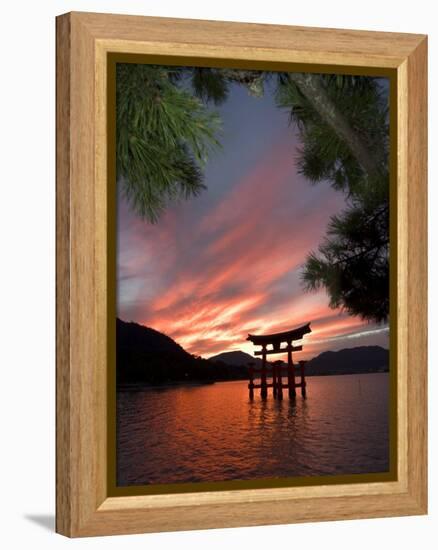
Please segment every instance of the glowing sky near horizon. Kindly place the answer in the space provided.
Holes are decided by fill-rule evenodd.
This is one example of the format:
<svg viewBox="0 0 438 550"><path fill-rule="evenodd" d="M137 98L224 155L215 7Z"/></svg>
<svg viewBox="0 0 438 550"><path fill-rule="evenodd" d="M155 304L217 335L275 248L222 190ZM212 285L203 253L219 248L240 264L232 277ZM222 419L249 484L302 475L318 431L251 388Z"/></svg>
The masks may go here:
<svg viewBox="0 0 438 550"><path fill-rule="evenodd" d="M206 190L198 197L172 205L155 225L142 221L129 208L122 196L118 196L117 295L117 316L124 320L137 322L166 333L192 354L208 357L225 351L240 350L253 354L253 345L245 340L249 333L267 333L281 331L311 321L312 334L305 336L303 352L296 357L306 359L326 350L334 350L362 345L378 345L388 347L388 327L370 324L329 307L325 291L305 293L299 277L307 254L316 248L324 237L329 218L346 207L343 194L335 191L326 183L312 185L297 173L296 160L299 141L288 121L288 114L277 109L268 89L262 99L249 96L245 90L233 86L229 99L219 110L223 121L222 150L212 153L205 171Z"/></svg>

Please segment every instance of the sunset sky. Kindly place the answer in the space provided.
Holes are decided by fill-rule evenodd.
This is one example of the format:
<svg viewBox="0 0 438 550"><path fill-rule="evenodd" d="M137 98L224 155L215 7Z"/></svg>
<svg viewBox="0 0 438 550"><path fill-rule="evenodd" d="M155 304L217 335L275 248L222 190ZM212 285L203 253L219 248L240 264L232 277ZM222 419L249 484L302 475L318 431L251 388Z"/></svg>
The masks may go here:
<svg viewBox="0 0 438 550"><path fill-rule="evenodd" d="M341 211L345 205L343 194L332 190L328 183L313 185L297 174L296 158L299 141L288 123L288 113L278 110L268 88L263 98L250 97L245 89L233 86L228 100L218 109L223 120L222 149L212 154L205 170L206 189L200 196L171 206L155 226L143 221L132 212L120 195L118 203L117 302L118 317L126 321L134 321L166 333L192 354L208 357L224 351L241 350L253 354L254 346L246 340L248 333L261 334L282 331L310 321L312 333L304 338L304 349L296 359L307 359L323 351L363 345L378 345L388 347L388 328L367 323L329 307L326 292L304 293L299 277L307 253L316 249L323 238L330 216Z"/></svg>

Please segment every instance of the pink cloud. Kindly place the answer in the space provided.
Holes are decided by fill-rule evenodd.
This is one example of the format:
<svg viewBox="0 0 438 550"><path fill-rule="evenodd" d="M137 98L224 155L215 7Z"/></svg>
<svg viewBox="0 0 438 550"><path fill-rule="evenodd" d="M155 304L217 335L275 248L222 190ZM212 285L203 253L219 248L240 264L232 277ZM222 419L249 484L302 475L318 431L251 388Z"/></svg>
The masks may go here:
<svg viewBox="0 0 438 550"><path fill-rule="evenodd" d="M120 240L120 275L134 278L135 282L127 281L126 288L121 285L119 315L123 316L129 305L134 320L164 332L175 339L192 354L207 356L232 349L253 350L246 338L248 332L276 332L304 322L313 321L313 332L306 340L306 350L320 349L311 341L347 332L362 325L361 321L330 310L325 293L305 294L299 284L299 271L309 251L316 248L323 237L330 215L338 212L344 205L342 195L321 184L317 191L297 175L289 144L282 140L269 149L259 162L208 210L197 214L194 202L193 211L172 210L154 227L134 218L124 227Z"/></svg>

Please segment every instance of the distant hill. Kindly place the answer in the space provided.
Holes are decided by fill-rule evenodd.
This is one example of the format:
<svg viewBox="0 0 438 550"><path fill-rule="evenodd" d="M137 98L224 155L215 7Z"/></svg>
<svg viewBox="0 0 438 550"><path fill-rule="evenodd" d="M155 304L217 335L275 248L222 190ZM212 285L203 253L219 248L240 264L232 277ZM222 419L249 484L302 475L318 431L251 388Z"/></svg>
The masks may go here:
<svg viewBox="0 0 438 550"><path fill-rule="evenodd" d="M389 365L389 351L379 346L363 346L361 347L349 348L338 351L328 351L320 354L307 362L306 367L306 372L308 376L317 375L346 374L377 372L384 372L388 371ZM225 352L209 358L209 361L216 363L223 363L232 366L246 366L250 362L255 362L257 367L260 367L262 363L261 359L252 357L251 355L241 351L232 351L230 352Z"/></svg>
<svg viewBox="0 0 438 550"><path fill-rule="evenodd" d="M360 346L362 347L349 348L334 352L330 351L324 352L307 362L306 367L306 374L310 376L315 375L345 374L355 374L377 372L387 372L389 369L389 351L379 346Z"/></svg>
<svg viewBox="0 0 438 550"><path fill-rule="evenodd" d="M204 359L192 355L187 352L171 338L151 328L132 322L127 322L117 319L116 324L116 362L117 384L143 384L154 385L178 382L210 382L246 378L248 373L246 368L233 367L225 364L216 364Z"/></svg>
<svg viewBox="0 0 438 550"><path fill-rule="evenodd" d="M117 384L140 384L155 385L171 383L197 382L205 383L228 380L246 379L248 375L248 362L255 362L259 367L261 360L241 351L224 352L207 360L191 355L170 337L154 329L131 322L127 322L117 319L116 330L116 362ZM378 346L367 346L345 349L335 352L330 351L324 352L306 363L306 375L354 374L373 372L387 372L389 365L389 351Z"/></svg>
<svg viewBox="0 0 438 550"><path fill-rule="evenodd" d="M210 357L208 360L212 362L219 362L227 364L231 366L247 366L251 362L255 363L256 367L261 366L262 360L258 358L255 358L249 354L239 350L236 351L224 352L214 356Z"/></svg>
<svg viewBox="0 0 438 550"><path fill-rule="evenodd" d="M186 359L190 356L183 348L172 339L166 335L154 329L132 322L127 322L117 319L116 323L117 345L118 350L134 350L138 353L169 353L182 359Z"/></svg>

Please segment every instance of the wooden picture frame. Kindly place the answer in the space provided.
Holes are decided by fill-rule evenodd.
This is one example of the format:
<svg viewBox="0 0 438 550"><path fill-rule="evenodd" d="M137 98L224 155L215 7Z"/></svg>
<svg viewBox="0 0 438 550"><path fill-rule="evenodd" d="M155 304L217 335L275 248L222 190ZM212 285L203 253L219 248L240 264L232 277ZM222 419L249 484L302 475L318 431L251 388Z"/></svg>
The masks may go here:
<svg viewBox="0 0 438 550"><path fill-rule="evenodd" d="M427 513L427 75L427 38L421 35L308 28L73 12L57 17L57 421L57 500L56 531L69 537L242 526L423 514ZM340 484L128 496L108 496L108 427L107 404L108 318L111 307L107 299L108 240L107 145L107 57L113 53L143 55L202 60L207 65L219 59L257 68L262 63L318 71L380 72L393 78L397 89L391 100L396 102L396 151L391 154L396 181L397 348L397 459L395 480L348 484Z"/></svg>

